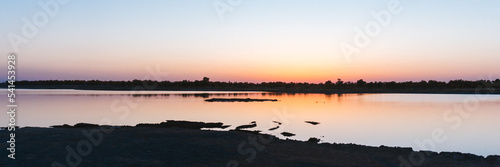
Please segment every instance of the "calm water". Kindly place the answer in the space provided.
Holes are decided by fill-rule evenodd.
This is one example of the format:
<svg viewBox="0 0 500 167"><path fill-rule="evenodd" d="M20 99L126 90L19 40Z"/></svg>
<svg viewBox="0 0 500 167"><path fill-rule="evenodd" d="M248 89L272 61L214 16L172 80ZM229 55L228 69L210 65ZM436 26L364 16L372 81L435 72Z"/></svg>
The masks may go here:
<svg viewBox="0 0 500 167"><path fill-rule="evenodd" d="M467 152L482 155L500 154L500 95L453 95L431 94L346 94L342 95L308 94L281 94L261 92L193 92L165 91L143 92L113 91L51 90L17 90L18 110L17 121L20 126L47 126L59 124L74 124L80 122L117 125L134 125L138 123L157 123L167 120L182 120L212 122L222 122L232 126L228 129L256 120L258 126L252 129L275 135L285 131L297 134L293 139L306 140L310 137L316 137L325 142L350 143L375 146L383 145L392 146L412 147L417 150L450 151ZM206 98L271 98L281 100L277 102L236 102L232 103L220 102L204 102ZM270 131L267 129L277 126L271 121L278 121L283 123L276 131ZM2 126L6 126L7 120L5 115L0 118ZM317 121L320 125L311 125L303 121ZM0 99L7 104L7 98L3 96Z"/></svg>

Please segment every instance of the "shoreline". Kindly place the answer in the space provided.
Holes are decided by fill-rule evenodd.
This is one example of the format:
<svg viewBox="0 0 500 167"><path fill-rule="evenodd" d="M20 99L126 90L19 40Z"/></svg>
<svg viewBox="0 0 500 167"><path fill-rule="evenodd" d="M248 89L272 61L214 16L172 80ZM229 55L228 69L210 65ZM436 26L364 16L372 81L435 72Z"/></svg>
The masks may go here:
<svg viewBox="0 0 500 167"><path fill-rule="evenodd" d="M261 131L257 130L233 129L226 129L233 126L224 124L224 125L216 127L203 127L199 128L177 127L166 127L144 126L147 125L157 125L153 123L140 123L135 126L129 125L100 125L89 123L76 123L79 124L97 125L98 126L78 127L71 127L68 129L77 129L100 128L109 128L113 129L134 128L157 128L159 129L168 128L191 129L203 131L229 132L241 132L257 134L262 135L272 136L278 139L283 140L289 140L301 142L308 142L308 140L289 139L286 135L283 139L274 135L265 133L261 133ZM326 142L322 140L315 143L320 144L352 144L361 146L372 147L377 147L384 146L382 147L400 148L413 149L412 147L398 146L382 145L378 146L374 145L366 145L354 143L346 143ZM69 124L65 124L63 125L52 125L47 127L41 126L15 126L16 129L26 129L24 128L33 129L64 129L69 127L62 127ZM443 152L449 152L465 154L469 154L486 158L486 157L491 156L500 156L500 154L485 155L481 155L472 153L455 151L440 151ZM6 131L7 127L0 127L0 132ZM438 151L424 150L419 151L427 151L439 153ZM308 139L315 138L316 137L311 137ZM289 133L288 131L283 133ZM186 122L191 122L190 120Z"/></svg>
<svg viewBox="0 0 500 167"><path fill-rule="evenodd" d="M416 151L409 147L368 146L349 143L325 143L312 140L308 141L301 141L289 139L281 139L275 136L247 130L236 130L222 131L201 129L205 126L214 127L223 127L223 123L212 123L181 121L173 121L172 123L148 124L137 124L137 126L112 126L80 123L73 126L33 127L23 127L16 130L16 150L19 166L49 166L55 162L66 165L67 157L81 158L81 166L134 166L138 165L143 166L177 166L181 165L194 166L235 166L284 166L296 165L303 166L397 166L408 165L418 166L413 162L418 162L419 166L500 166L500 155L481 156L468 153L452 152ZM78 153L88 153L81 150L90 150L88 154L84 156ZM0 134L4 136L7 131L2 130ZM0 143L0 147L4 147L7 143ZM4 161L0 161L0 165L5 166Z"/></svg>
<svg viewBox="0 0 500 167"><path fill-rule="evenodd" d="M52 87L44 88L25 88L21 87L16 89L27 90L70 90L93 91L126 91L135 92L170 91L190 92L203 91L226 92L245 92L268 93L282 93L289 94L287 93L310 94L368 94L459 94L468 95L472 94L481 95L500 95L500 89L496 89L492 92L491 89L468 89L446 90L436 90L432 89L426 90L379 90L361 91L347 90L343 91L329 90L285 90L263 89L148 89L144 90L124 89L116 88L118 89L104 89L88 88L90 89L82 88L50 88ZM0 88L1 89L8 89L6 88Z"/></svg>

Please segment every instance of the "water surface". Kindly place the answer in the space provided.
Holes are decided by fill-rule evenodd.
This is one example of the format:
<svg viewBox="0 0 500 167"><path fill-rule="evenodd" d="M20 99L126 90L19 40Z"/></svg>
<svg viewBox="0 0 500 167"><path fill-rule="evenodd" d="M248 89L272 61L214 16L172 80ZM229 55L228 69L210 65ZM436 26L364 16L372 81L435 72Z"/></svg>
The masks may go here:
<svg viewBox="0 0 500 167"><path fill-rule="evenodd" d="M286 131L297 134L292 139L306 140L310 137L316 137L325 142L350 143L374 146L393 146L412 147L416 150L451 151L467 152L482 155L500 154L500 99L498 95L419 94L296 94L257 92L152 91L146 92L112 91L60 90L42 90L17 90L18 111L17 122L20 126L47 126L59 124L73 124L81 122L116 125L135 125L139 123L157 123L167 120L182 120L212 122L222 122L232 126L227 129L234 129L236 126L256 121L258 126L252 129L283 137L279 133ZM278 99L278 102L204 102L208 98L261 98ZM278 125L272 121L282 122L279 128L273 131L267 130ZM2 126L7 126L7 117L1 117ZM303 121L315 121L321 123L314 126ZM0 98L7 105L7 96Z"/></svg>

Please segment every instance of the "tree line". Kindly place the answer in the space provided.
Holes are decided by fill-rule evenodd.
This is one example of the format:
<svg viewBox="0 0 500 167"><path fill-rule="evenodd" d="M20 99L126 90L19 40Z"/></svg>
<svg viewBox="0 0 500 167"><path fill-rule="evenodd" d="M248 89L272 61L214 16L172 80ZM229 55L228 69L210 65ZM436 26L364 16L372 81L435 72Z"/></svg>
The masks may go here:
<svg viewBox="0 0 500 167"><path fill-rule="evenodd" d="M108 90L129 90L139 88L150 90L252 90L271 91L294 92L388 92L418 92L420 91L425 92L453 90L454 91L466 90L469 92L475 90L497 92L500 85L500 79L492 80L478 80L474 81L462 80L451 80L447 82L433 80L414 82L415 81L397 82L393 81L389 82L367 82L360 78L357 82L345 81L338 79L334 82L330 80L323 83L291 82L263 82L259 83L243 82L230 82L211 81L207 76L202 79L193 81L186 80L180 81L163 81L143 80L121 81L80 80L49 80L27 81L16 81L16 88L64 89L85 89ZM7 81L2 86L7 88Z"/></svg>

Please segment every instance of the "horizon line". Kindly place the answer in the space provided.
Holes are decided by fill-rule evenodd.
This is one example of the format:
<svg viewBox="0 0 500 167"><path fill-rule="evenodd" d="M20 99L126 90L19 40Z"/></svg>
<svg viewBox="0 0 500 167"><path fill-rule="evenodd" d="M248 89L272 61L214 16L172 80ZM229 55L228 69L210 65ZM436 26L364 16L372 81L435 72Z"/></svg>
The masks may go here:
<svg viewBox="0 0 500 167"><path fill-rule="evenodd" d="M333 82L331 83L337 83L335 82L339 80L344 82L342 83L349 83L347 82L355 83L361 80L367 83L373 83L380 82L385 83L394 82L398 83L413 82L420 82L424 81L427 82L432 81L439 82L443 82L447 83L451 81L470 81L468 82L486 81L495 82L500 81L500 78L486 79L471 80L463 79L452 79L447 81L443 80L434 80L432 79L428 80L412 81L414 80L398 81L367 81L363 79L359 79L355 81L348 81L342 80L339 78L336 80L327 80L323 82L296 82L292 81L288 82L282 81L252 82L234 81L230 81L208 80L208 82L221 82L242 83L252 83L256 84L265 83L279 83L277 82L286 83L298 83L319 84L324 84L329 81ZM166 82L181 82L185 81L190 82L203 82L203 79L199 80L186 80L188 79L174 81L166 80L147 80L149 79L143 80L136 79L130 80L101 80L97 79L85 80L80 80L76 79L72 80L55 80L50 79L46 80L19 80L15 82L29 82L50 81L83 81L87 82L91 81L110 82L124 82L145 81ZM7 80L5 80L1 82L7 82Z"/></svg>

